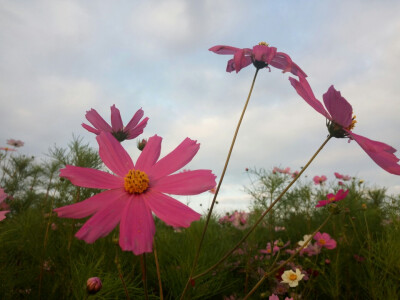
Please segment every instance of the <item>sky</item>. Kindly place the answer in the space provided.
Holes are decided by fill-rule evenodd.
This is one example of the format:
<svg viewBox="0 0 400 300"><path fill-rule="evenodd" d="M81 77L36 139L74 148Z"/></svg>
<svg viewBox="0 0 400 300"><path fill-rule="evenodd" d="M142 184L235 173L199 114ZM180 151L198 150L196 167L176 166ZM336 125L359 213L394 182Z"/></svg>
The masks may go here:
<svg viewBox="0 0 400 300"><path fill-rule="evenodd" d="M149 120L142 137L147 138L156 134L163 137L162 156L173 150L186 136L201 143L200 150L187 169L211 169L219 177L222 171L233 134L249 90L255 69L251 66L241 70L238 74L225 72L228 56L217 55L207 50L214 45L228 45L247 49L263 41L288 54L305 72L317 98L322 100L322 96L332 84L351 103L358 120L354 132L400 149L400 87L398 79L400 64L400 1L355 1L263 1L216 0L194 1L174 0L122 1L1 1L0 6L0 146L6 146L6 140L11 138L23 140L26 144L18 152L35 156L38 160L45 159L50 146L66 147L75 134L97 149L94 135L82 129L86 111L94 107L109 123L111 107L114 103L120 110L125 125L137 110L142 108ZM325 119L306 104L289 84L288 74L272 68L270 73L267 69L260 70L218 199L218 212L247 209L252 201L243 188L251 183L244 168L290 167L294 171L303 166L323 142L327 134ZM305 173L309 177L326 174L333 182L335 172L356 176L371 186L386 187L390 193L400 194L400 177L388 173L375 164L357 144L346 139L332 139ZM210 192L181 201L190 201L190 206L199 211L204 210L213 198ZM134 140L122 143L135 160L139 153Z"/></svg>

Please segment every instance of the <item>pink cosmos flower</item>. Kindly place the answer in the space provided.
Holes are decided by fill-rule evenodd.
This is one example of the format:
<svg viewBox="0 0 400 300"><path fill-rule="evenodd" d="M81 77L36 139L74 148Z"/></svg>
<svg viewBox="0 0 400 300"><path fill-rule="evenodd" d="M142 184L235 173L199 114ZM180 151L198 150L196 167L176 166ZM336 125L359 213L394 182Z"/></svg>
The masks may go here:
<svg viewBox="0 0 400 300"><path fill-rule="evenodd" d="M7 147L0 147L0 150L3 150L7 152L12 151L16 151L16 149Z"/></svg>
<svg viewBox="0 0 400 300"><path fill-rule="evenodd" d="M338 179L343 179L343 175L339 173L335 172L334 173L335 177Z"/></svg>
<svg viewBox="0 0 400 300"><path fill-rule="evenodd" d="M321 248L333 249L336 248L337 244L335 240L331 238L329 234L327 233L321 233L319 232L315 234L314 239Z"/></svg>
<svg viewBox="0 0 400 300"><path fill-rule="evenodd" d="M98 135L103 131L112 133L112 134L117 140L121 142L128 139L133 139L143 133L143 129L147 126L148 117L144 118L139 124L140 119L143 117L144 113L142 109L138 110L126 126L124 128L119 109L118 111L114 104L111 108L111 126L101 117L95 109L91 109L90 111L87 111L85 116L88 121L94 126L94 128L86 124L82 123L82 127L89 131Z"/></svg>
<svg viewBox="0 0 400 300"><path fill-rule="evenodd" d="M4 189L0 188L0 204L3 204L3 202L8 196L4 191ZM5 211L0 211L0 221L4 220L6 218L6 214L10 212L9 210L3 210Z"/></svg>
<svg viewBox="0 0 400 300"><path fill-rule="evenodd" d="M300 81L290 77L289 79L292 85L303 99L318 112L328 119L327 125L330 135L337 138L348 138L357 142L365 152L369 155L372 160L382 168L391 174L400 175L400 165L398 164L399 160L394 154L397 150L392 147L382 142L372 140L352 132L356 122L355 117L351 117L353 113L352 106L341 96L340 92L335 90L332 85L323 96L323 98L326 109L323 106L321 102L317 99L315 97L310 86L305 78L299 77Z"/></svg>
<svg viewBox="0 0 400 300"><path fill-rule="evenodd" d="M279 300L279 297L277 295L273 294L270 296L269 296L268 300Z"/></svg>
<svg viewBox="0 0 400 300"><path fill-rule="evenodd" d="M215 176L210 170L195 170L182 173L174 173L191 161L201 146L195 141L187 138L172 152L159 160L162 138L156 135L150 138L135 164L120 143L109 132L102 132L96 138L99 145L99 154L104 163L115 175L98 170L67 165L65 169L61 169L60 176L68 179L75 185L89 188L108 189L103 192L78 203L55 209L59 217L72 218L78 219L93 215L74 236L88 243L92 243L111 232L119 223L120 233L119 243L121 248L126 251L132 251L136 255L152 251L152 245L155 228L152 212L159 218L169 225L176 227L189 227L192 222L200 219L200 215L185 205L165 194L186 195L195 195L209 190L216 185Z"/></svg>
<svg viewBox="0 0 400 300"><path fill-rule="evenodd" d="M208 50L217 54L228 55L233 55L234 57L228 61L226 72L231 72L235 70L237 73L243 68L253 63L253 64L257 69L261 69L270 65L276 68L283 70L283 72L291 72L293 75L307 77L307 76L299 66L293 62L289 56L282 52L277 52L277 48L273 47L269 47L267 43L262 42L252 48L245 48L241 49L235 47L219 45L211 48Z"/></svg>
<svg viewBox="0 0 400 300"><path fill-rule="evenodd" d="M326 206L326 205L331 203L340 201L347 197L349 190L343 191L345 190L341 189L335 194L333 194L331 193L326 196L327 198L326 200L322 200L318 201L318 204L314 207L321 207Z"/></svg>
<svg viewBox="0 0 400 300"><path fill-rule="evenodd" d="M24 142L20 140L8 139L7 142L7 144L15 147L22 147L24 144Z"/></svg>
<svg viewBox="0 0 400 300"><path fill-rule="evenodd" d="M320 185L324 183L327 179L328 178L324 175L320 176L314 176L313 180L315 185Z"/></svg>

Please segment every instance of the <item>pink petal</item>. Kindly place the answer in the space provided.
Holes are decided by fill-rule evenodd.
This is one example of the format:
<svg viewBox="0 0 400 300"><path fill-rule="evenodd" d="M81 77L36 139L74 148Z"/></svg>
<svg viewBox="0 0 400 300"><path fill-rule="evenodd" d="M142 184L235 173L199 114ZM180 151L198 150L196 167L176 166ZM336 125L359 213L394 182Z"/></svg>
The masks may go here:
<svg viewBox="0 0 400 300"><path fill-rule="evenodd" d="M340 189L337 193L335 197L335 201L339 201L342 200L347 197L347 196L349 192L349 190L344 191L343 189Z"/></svg>
<svg viewBox="0 0 400 300"><path fill-rule="evenodd" d="M113 133L114 132L122 131L123 129L123 124L120 113L119 109L116 108L114 104L112 107L111 105L111 121Z"/></svg>
<svg viewBox="0 0 400 300"><path fill-rule="evenodd" d="M151 210L146 204L141 195L131 197L128 201L129 202L122 215L120 226L120 236L119 243L122 249L126 251L133 251L134 255L139 255L145 252L152 252L153 239L155 232L155 226Z"/></svg>
<svg viewBox="0 0 400 300"><path fill-rule="evenodd" d="M346 99L341 96L340 92L334 89L333 84L323 96L323 100L326 107L334 122L340 125L345 128L350 127L352 120L352 111L353 113L352 107L346 100Z"/></svg>
<svg viewBox="0 0 400 300"><path fill-rule="evenodd" d="M54 209L58 216L62 218L72 218L77 219L86 217L95 213L103 209L115 200L122 197L128 193L122 188L121 189L117 189L105 191L95 195L81 202Z"/></svg>
<svg viewBox="0 0 400 300"><path fill-rule="evenodd" d="M97 136L96 139L99 145L99 154L102 160L107 167L113 172L121 177L123 177L128 173L130 169L134 169L134 165L129 155L119 142L113 137L111 133L103 132Z"/></svg>
<svg viewBox="0 0 400 300"><path fill-rule="evenodd" d="M289 79L292 85L296 90L299 95L312 107L318 112L327 118L327 119L332 120L331 116L329 114L325 109L322 104L318 99L316 99L311 88L306 79L300 76L298 81L290 76Z"/></svg>
<svg viewBox="0 0 400 300"><path fill-rule="evenodd" d="M231 72L235 70L235 66L234 59L229 59L231 60L228 60L226 71L227 72Z"/></svg>
<svg viewBox="0 0 400 300"><path fill-rule="evenodd" d="M171 152L160 160L153 166L149 172L153 180L156 180L162 177L170 174L180 169L190 162L199 150L200 146L195 140L191 140L190 138L186 138L182 143ZM146 150L147 144L145 148Z"/></svg>
<svg viewBox="0 0 400 300"><path fill-rule="evenodd" d="M200 219L201 215L196 212L187 206L176 200L168 196L153 190L150 190L144 194L142 194L145 199L146 203L155 214L159 218L169 225L176 227L189 227L192 222Z"/></svg>
<svg viewBox="0 0 400 300"><path fill-rule="evenodd" d="M295 75L299 77L305 77L303 78L307 77L307 75L296 63L292 62L291 66L291 70L290 72Z"/></svg>
<svg viewBox="0 0 400 300"><path fill-rule="evenodd" d="M4 220L6 218L6 214L10 212L11 211L6 210L8 211L0 211L0 221Z"/></svg>
<svg viewBox="0 0 400 300"><path fill-rule="evenodd" d="M255 47L254 45L252 52L254 56L254 60L257 61L261 61L265 62L269 64L272 60L276 53L277 49L278 48L273 47L269 47L264 45L256 45Z"/></svg>
<svg viewBox="0 0 400 300"><path fill-rule="evenodd" d="M132 118L125 127L125 131L130 131L128 130L134 129L139 122L142 117L143 117L144 113L145 112L141 109L139 109L134 115Z"/></svg>
<svg viewBox="0 0 400 300"><path fill-rule="evenodd" d="M289 55L286 54L282 52L277 52L276 54L271 60L269 64L274 67L279 69L283 70L283 73L292 71L291 70L292 64L293 63Z"/></svg>
<svg viewBox="0 0 400 300"><path fill-rule="evenodd" d="M110 202L110 204L106 206L91 217L82 227L75 235L79 239L83 240L88 243L93 243L99 238L107 235L117 226L120 221L122 213L128 203L126 199L123 196L122 198L118 198Z"/></svg>
<svg viewBox="0 0 400 300"><path fill-rule="evenodd" d="M128 130L126 128L124 129L128 131L128 135L127 139L131 139L135 138L141 134L142 134L144 129L147 125L149 118L147 117L141 121L136 127Z"/></svg>
<svg viewBox="0 0 400 300"><path fill-rule="evenodd" d="M143 171L146 173L150 173L151 168L157 161L160 155L162 138L156 135L154 136L149 138L149 139L145 147L141 153L136 163L136 169Z"/></svg>
<svg viewBox="0 0 400 300"><path fill-rule="evenodd" d="M64 177L70 180L73 184L78 186L90 188L107 189L111 189L120 188L124 186L124 179L102 171L94 169L72 166L68 164L65 168L60 170L60 177Z"/></svg>
<svg viewBox="0 0 400 300"><path fill-rule="evenodd" d="M370 156L372 160L382 168L391 174L400 175L400 165L398 164L399 160L394 154L397 150L392 147L391 146L381 142L368 139L368 138L361 136L349 131L347 131L350 137L356 141L366 153Z"/></svg>
<svg viewBox="0 0 400 300"><path fill-rule="evenodd" d="M238 51L242 49L234 47L228 46L218 45L213 47L212 47L208 50L218 54L226 55L229 54L234 54Z"/></svg>
<svg viewBox="0 0 400 300"><path fill-rule="evenodd" d="M8 196L4 191L4 189L0 188L0 203L4 201Z"/></svg>
<svg viewBox="0 0 400 300"><path fill-rule="evenodd" d="M209 190L216 186L215 175L209 170L194 170L175 174L160 178L158 181L151 185L151 187L159 192L177 195L195 195Z"/></svg>
<svg viewBox="0 0 400 300"><path fill-rule="evenodd" d="M86 124L83 123L81 124L83 128L84 128L90 132L94 133L94 134L98 135L101 131L94 128Z"/></svg>
<svg viewBox="0 0 400 300"><path fill-rule="evenodd" d="M328 200L320 200L319 202L318 200L318 204L314 207L321 207L325 206L331 202Z"/></svg>
<svg viewBox="0 0 400 300"><path fill-rule="evenodd" d="M251 58L252 57L244 55L246 54L246 49L241 49L234 53L234 67L237 73L243 68L251 64L252 62Z"/></svg>
<svg viewBox="0 0 400 300"><path fill-rule="evenodd" d="M86 119L97 129L101 131L105 131L112 132L112 129L110 125L98 114L96 110L92 109L91 110L86 112Z"/></svg>

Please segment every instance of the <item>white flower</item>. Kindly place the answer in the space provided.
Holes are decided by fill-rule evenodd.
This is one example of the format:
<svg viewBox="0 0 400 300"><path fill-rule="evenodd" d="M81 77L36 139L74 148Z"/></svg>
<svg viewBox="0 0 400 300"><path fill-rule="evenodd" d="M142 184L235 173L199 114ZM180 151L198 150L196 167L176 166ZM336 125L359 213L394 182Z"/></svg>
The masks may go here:
<svg viewBox="0 0 400 300"><path fill-rule="evenodd" d="M298 282L304 277L304 274L301 274L300 270L297 268L296 267L296 272L291 271L293 270L288 270L283 273L281 277L282 279L281 283L285 283L289 284L290 287L294 287L298 286Z"/></svg>
<svg viewBox="0 0 400 300"><path fill-rule="evenodd" d="M312 235L304 235L303 238L303 240L298 242L298 244L301 248L306 242L306 241L312 237ZM309 242L305 245L307 246L307 245Z"/></svg>

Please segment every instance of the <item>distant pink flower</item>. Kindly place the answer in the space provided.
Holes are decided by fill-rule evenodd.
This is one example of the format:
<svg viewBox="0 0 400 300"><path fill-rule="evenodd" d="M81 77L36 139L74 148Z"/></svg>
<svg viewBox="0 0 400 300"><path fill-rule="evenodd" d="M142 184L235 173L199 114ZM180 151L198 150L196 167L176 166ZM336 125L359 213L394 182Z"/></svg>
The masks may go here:
<svg viewBox="0 0 400 300"><path fill-rule="evenodd" d="M294 171L291 176L292 176L293 179L297 177L299 173L299 171Z"/></svg>
<svg viewBox="0 0 400 300"><path fill-rule="evenodd" d="M334 174L337 179L342 179L343 177L344 176L339 173L335 172Z"/></svg>
<svg viewBox="0 0 400 300"><path fill-rule="evenodd" d="M327 205L328 204L340 201L347 197L349 190L343 191L345 190L341 189L335 194L333 194L331 193L326 196L327 198L327 200L322 200L318 201L318 204L314 207L322 207Z"/></svg>
<svg viewBox="0 0 400 300"><path fill-rule="evenodd" d="M247 219L248 221L249 214L245 212L241 212L235 211L230 218L230 220L233 226L237 228L242 230L246 228L248 224L247 223Z"/></svg>
<svg viewBox="0 0 400 300"><path fill-rule="evenodd" d="M274 231L275 229L275 232L284 231L287 229L283 226L284 227L279 226L275 226Z"/></svg>
<svg viewBox="0 0 400 300"><path fill-rule="evenodd" d="M315 234L314 239L321 248L333 249L336 248L337 244L335 240L331 238L329 234L327 233L321 233L319 232Z"/></svg>
<svg viewBox="0 0 400 300"><path fill-rule="evenodd" d="M339 181L338 184L339 185L341 186L345 184L341 181Z"/></svg>
<svg viewBox="0 0 400 300"><path fill-rule="evenodd" d="M120 223L120 233L119 244L124 251L132 251L137 255L147 252L151 252L155 228L152 212L159 218L169 225L176 227L189 227L192 222L200 219L200 215L185 205L165 194L186 195L195 195L207 191L216 185L215 177L210 170L197 170L180 173L174 173L191 161L201 146L195 141L187 138L174 150L163 158L159 160L162 138L156 135L150 138L146 146L139 156L135 166L129 155L117 140L108 132L102 132L96 138L99 145L99 154L104 163L115 175L98 170L67 165L65 169L61 169L60 176L68 179L75 185L88 188L107 189L103 192L78 203L55 209L59 217L73 218L78 219L93 215L74 236L90 244L109 233Z"/></svg>
<svg viewBox="0 0 400 300"><path fill-rule="evenodd" d="M354 254L354 258L357 262L361 262L365 261L365 257L360 256L356 254Z"/></svg>
<svg viewBox="0 0 400 300"><path fill-rule="evenodd" d="M258 69L270 66L283 70L283 72L291 72L293 75L307 77L307 76L299 66L293 62L289 56L282 52L277 52L277 48L273 47L269 47L267 43L262 42L252 48L245 48L241 49L235 47L219 45L211 48L208 50L217 54L228 55L233 55L234 57L228 61L226 72L236 71L237 74L242 68L252 64Z"/></svg>
<svg viewBox="0 0 400 300"><path fill-rule="evenodd" d="M323 98L326 109L325 109L320 101L316 99L306 79L300 76L300 81L290 77L289 79L299 95L311 106L318 112L324 116L330 121L327 123L328 131L332 137L341 138L349 138L349 140L355 140L370 157L375 163L388 172L396 175L400 175L400 165L398 164L399 160L394 154L397 150L392 147L382 142L372 140L352 132L356 122L355 117L351 117L353 113L352 106L341 96L340 92L335 90L332 85L323 96Z"/></svg>
<svg viewBox="0 0 400 300"><path fill-rule="evenodd" d="M16 151L16 149L7 147L0 147L0 150L6 151L7 152L12 151Z"/></svg>
<svg viewBox="0 0 400 300"><path fill-rule="evenodd" d="M95 294L99 291L100 291L102 287L102 283L100 279L101 278L96 277L92 277L87 280L87 290L89 294Z"/></svg>
<svg viewBox="0 0 400 300"><path fill-rule="evenodd" d="M314 176L313 180L315 185L320 185L324 183L327 179L328 178L324 175L320 176Z"/></svg>
<svg viewBox="0 0 400 300"><path fill-rule="evenodd" d="M4 189L0 188L0 204L1 204L5 203L3 202L8 196L4 191ZM9 210L3 210L5 211L0 211L0 221L4 220L6 218L6 214L10 212Z"/></svg>
<svg viewBox="0 0 400 300"><path fill-rule="evenodd" d="M277 295L273 294L270 296L269 296L268 300L279 300L279 297Z"/></svg>
<svg viewBox="0 0 400 300"><path fill-rule="evenodd" d="M114 104L111 108L111 126L101 117L95 109L90 109L92 110L86 112L86 118L94 127L94 128L86 124L82 123L82 127L89 131L98 135L102 132L110 132L117 140L121 142L125 140L133 139L143 133L143 129L147 126L148 117L144 118L139 124L140 119L143 117L144 113L142 109L139 109L132 118L128 124L124 128L119 109L118 111Z"/></svg>
<svg viewBox="0 0 400 300"><path fill-rule="evenodd" d="M7 144L18 148L19 147L20 147L24 146L24 142L20 140L8 139L7 142Z"/></svg>
<svg viewBox="0 0 400 300"><path fill-rule="evenodd" d="M351 180L351 176L345 175L344 175L342 179L345 181Z"/></svg>

